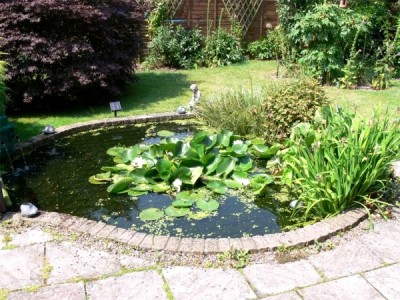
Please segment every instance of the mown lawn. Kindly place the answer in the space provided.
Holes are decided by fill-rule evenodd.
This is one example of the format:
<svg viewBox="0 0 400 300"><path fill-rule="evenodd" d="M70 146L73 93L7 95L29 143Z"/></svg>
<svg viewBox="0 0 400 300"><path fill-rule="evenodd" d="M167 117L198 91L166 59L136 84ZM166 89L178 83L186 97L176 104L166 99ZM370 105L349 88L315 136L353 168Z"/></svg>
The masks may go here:
<svg viewBox="0 0 400 300"><path fill-rule="evenodd" d="M225 67L217 68L176 71L172 70L145 72L138 72L139 82L127 86L124 94L118 99L109 99L121 101L123 109L117 116L128 116L173 111L180 105L186 105L192 96L189 87L193 82L198 85L204 99L210 94L226 89L237 87L257 87L273 79L276 69L276 63L272 61L248 61L243 63ZM13 116L9 118L16 123L18 136L23 140L40 133L44 126L50 124L56 127L89 120L113 117L107 104L100 106L66 110L57 112L35 113ZM374 107L380 107L384 110L394 111L400 104L400 81L394 81L393 86L385 91L357 90L343 90L333 87L326 87L328 97L336 104L351 107L357 107L357 112L364 116L368 116L372 114Z"/></svg>

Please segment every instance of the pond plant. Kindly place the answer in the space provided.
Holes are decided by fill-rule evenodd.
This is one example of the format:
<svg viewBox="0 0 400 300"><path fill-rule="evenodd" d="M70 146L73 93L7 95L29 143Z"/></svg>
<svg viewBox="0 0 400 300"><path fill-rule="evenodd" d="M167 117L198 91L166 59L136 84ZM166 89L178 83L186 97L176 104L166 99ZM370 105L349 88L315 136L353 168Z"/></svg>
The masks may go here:
<svg viewBox="0 0 400 300"><path fill-rule="evenodd" d="M226 194L229 189L248 189L255 195L260 195L266 192L267 186L275 181L272 176L264 173L257 173L257 167L256 160L268 159L274 156L282 147L278 144L268 147L259 140L246 140L230 131L225 130L217 134L201 131L185 140L180 140L174 137L174 133L166 130L158 132L159 136L163 137L159 143L151 144L139 144L129 147L111 147L107 152L113 159L115 166L105 166L101 168L103 172L90 177L89 182L93 184L108 184L107 192L114 194L126 194L134 198L151 192L160 193L169 193L176 197L171 205L162 210L157 208L150 208L142 211L139 216L142 221L151 221L159 219L166 215L170 217L181 217L188 216L195 219L205 217L219 208L218 195Z"/></svg>

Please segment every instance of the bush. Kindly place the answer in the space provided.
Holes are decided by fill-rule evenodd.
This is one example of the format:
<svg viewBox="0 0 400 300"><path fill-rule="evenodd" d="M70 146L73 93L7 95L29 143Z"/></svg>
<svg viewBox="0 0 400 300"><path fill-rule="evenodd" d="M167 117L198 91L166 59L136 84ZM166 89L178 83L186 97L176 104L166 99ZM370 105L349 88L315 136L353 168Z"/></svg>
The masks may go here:
<svg viewBox="0 0 400 300"><path fill-rule="evenodd" d="M341 110L335 111L331 108L323 108L317 116L318 122L311 124L302 124L294 128L291 145L288 151L282 157L284 171L282 175L283 182L288 185L294 193L299 203L295 210L303 215L305 220L333 216L353 206L362 206L367 207L384 205L380 198L385 187L389 181L388 169L391 163L399 159L400 132L398 122L397 124L387 116L381 119L377 113L372 120L356 120L353 114Z"/></svg>
<svg viewBox="0 0 400 300"><path fill-rule="evenodd" d="M263 91L259 89L255 91L243 89L235 89L216 94L205 100L200 102L196 112L207 124L214 128L217 128L221 130L228 130L232 131L236 134L243 135L260 135L262 131L260 124L263 120L262 116L258 112L262 111L263 105Z"/></svg>
<svg viewBox="0 0 400 300"><path fill-rule="evenodd" d="M243 51L239 38L223 29L219 28L214 32L206 38L206 44L203 50L204 60L204 65L208 67L213 67L229 65L234 63L239 62L244 60Z"/></svg>
<svg viewBox="0 0 400 300"><path fill-rule="evenodd" d="M5 84L6 66L6 62L1 60L0 61L0 114L4 114L7 100L8 99L7 94L7 89Z"/></svg>
<svg viewBox="0 0 400 300"><path fill-rule="evenodd" d="M198 29L188 30L180 26L175 27L169 26L161 26L156 28L153 34L153 38L149 44L149 53L145 63L145 67L150 69L154 68L167 67L189 69L199 64L201 59L201 54L203 41L203 37Z"/></svg>
<svg viewBox="0 0 400 300"><path fill-rule="evenodd" d="M275 141L282 141L289 136L292 126L301 122L308 122L313 119L315 113L318 108L327 104L328 102L324 91L317 81L309 78L302 78L297 80L288 80L272 84L266 89L265 104L263 112L265 118L263 122L264 132L265 139L271 143Z"/></svg>
<svg viewBox="0 0 400 300"><path fill-rule="evenodd" d="M23 106L23 103L30 103L33 107L63 105L75 103L96 103L107 101L120 94L123 86L134 79L133 70L133 59L137 57L140 45L139 40L139 30L143 17L143 6L129 0L65 0L61 2L53 0L5 0L0 3L0 37L0 49L8 54L6 59L10 66L8 70L6 80L14 106Z"/></svg>
<svg viewBox="0 0 400 300"><path fill-rule="evenodd" d="M259 40L253 42L248 45L246 51L250 58L255 59L265 60L274 59L278 59L282 58L286 42L286 38L284 36L282 31L279 26L273 30L268 33L267 36Z"/></svg>

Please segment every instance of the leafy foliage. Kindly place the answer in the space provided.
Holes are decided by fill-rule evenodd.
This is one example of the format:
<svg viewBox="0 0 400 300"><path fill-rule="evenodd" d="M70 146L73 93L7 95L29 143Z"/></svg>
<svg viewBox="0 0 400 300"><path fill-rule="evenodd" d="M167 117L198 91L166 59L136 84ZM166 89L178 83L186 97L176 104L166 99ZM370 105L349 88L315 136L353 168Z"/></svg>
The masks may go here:
<svg viewBox="0 0 400 300"><path fill-rule="evenodd" d="M247 47L246 50L250 58L255 59L265 60L274 59L278 59L282 58L285 51L286 38L284 37L283 32L280 26L278 26L273 30L269 31L266 37L250 43Z"/></svg>
<svg viewBox="0 0 400 300"><path fill-rule="evenodd" d="M175 201L165 209L165 214L171 217L180 217L192 214L191 209L197 208L201 211L209 213L218 209L219 203L208 195L217 194L225 194L228 190L228 186L235 189L249 187L253 189L255 195L265 194L266 186L273 182L273 178L266 175L250 176L255 167L254 159L269 159L279 151L280 144L270 148L264 145L243 140L229 131L223 131L217 134L212 134L202 131L195 134L190 140L182 141L172 137L168 137L153 145L141 144L130 147L118 147L110 148L107 152L113 159L115 166L102 167L103 173L95 175L89 178L89 183L98 184L108 183L107 192L115 194L126 194L135 197L152 192L177 192ZM141 219L146 220L155 220L165 216L159 210L152 210L142 211ZM191 192L191 191L200 188L208 188L209 194Z"/></svg>
<svg viewBox="0 0 400 300"><path fill-rule="evenodd" d="M5 84L6 66L6 62L1 60L0 60L0 114L3 114L5 111L6 103L8 99L7 92L7 88Z"/></svg>
<svg viewBox="0 0 400 300"><path fill-rule="evenodd" d="M381 119L376 115L371 121L354 119L354 115L340 109L336 111L326 107L319 110L314 124L302 124L302 131L293 134L290 148L286 152L282 153L283 167L282 181L291 187L297 198L304 206L297 205L296 209L305 219L318 217L323 218L335 215L357 204L368 206L375 205L379 207L381 203L379 199L380 192L388 180L387 169L390 163L400 158L400 135L399 124L393 121L387 116Z"/></svg>
<svg viewBox="0 0 400 300"><path fill-rule="evenodd" d="M0 49L7 54L6 59L9 64L6 82L10 90L10 95L14 106L23 106L23 103L31 103L34 107L47 106L57 106L73 103L92 103L105 101L121 93L121 88L128 82L133 81L133 59L137 57L140 44L139 30L143 17L143 6L135 1L123 0L67 0L60 2L52 0L34 0L29 2L22 0L6 0L0 2L0 30L1 34Z"/></svg>
<svg viewBox="0 0 400 300"><path fill-rule="evenodd" d="M189 69L200 64L201 63L203 39L201 32L197 29L186 29L181 26L174 27L167 25L160 26L155 29L151 42L149 44L149 53L146 59L145 67L152 69L153 68L168 67Z"/></svg>

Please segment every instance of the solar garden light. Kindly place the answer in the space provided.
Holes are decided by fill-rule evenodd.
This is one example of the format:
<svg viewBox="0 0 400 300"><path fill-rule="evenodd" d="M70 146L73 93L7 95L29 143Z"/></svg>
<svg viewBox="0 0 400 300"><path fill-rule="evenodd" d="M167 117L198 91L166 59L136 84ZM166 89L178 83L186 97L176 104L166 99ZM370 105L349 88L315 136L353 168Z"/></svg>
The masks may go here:
<svg viewBox="0 0 400 300"><path fill-rule="evenodd" d="M53 126L49 125L47 125L42 131L43 134L47 135L54 134L55 132L55 128Z"/></svg>
<svg viewBox="0 0 400 300"><path fill-rule="evenodd" d="M121 101L117 101L113 102L110 102L110 108L113 113L114 111L114 117L117 117L117 112L122 110L122 108L120 102Z"/></svg>

